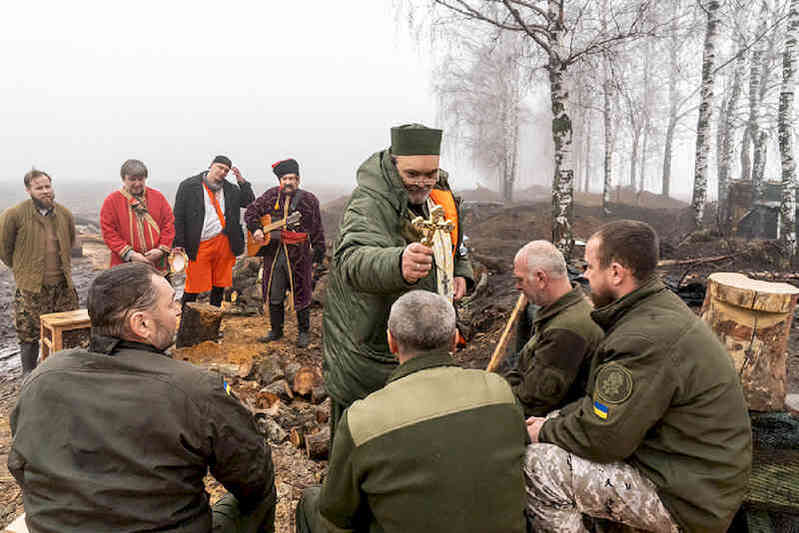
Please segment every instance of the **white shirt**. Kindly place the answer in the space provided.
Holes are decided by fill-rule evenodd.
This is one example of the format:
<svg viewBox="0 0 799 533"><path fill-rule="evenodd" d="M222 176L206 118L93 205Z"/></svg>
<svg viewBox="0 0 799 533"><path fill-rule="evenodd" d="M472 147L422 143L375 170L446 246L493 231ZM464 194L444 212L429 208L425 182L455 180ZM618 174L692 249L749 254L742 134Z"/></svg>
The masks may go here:
<svg viewBox="0 0 799 533"><path fill-rule="evenodd" d="M218 235L222 232L223 227L215 208L211 201L204 184L203 191L203 195L205 207L205 215L201 237L201 241L206 241ZM225 206L224 191L221 186L217 191L210 190L215 195L224 217Z"/></svg>

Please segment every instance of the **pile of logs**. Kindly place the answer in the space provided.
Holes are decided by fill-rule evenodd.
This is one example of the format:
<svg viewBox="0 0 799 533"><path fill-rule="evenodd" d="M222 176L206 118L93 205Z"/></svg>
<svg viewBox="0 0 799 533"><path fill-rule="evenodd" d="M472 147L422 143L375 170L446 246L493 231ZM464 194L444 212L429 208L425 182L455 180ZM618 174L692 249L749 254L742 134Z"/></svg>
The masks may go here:
<svg viewBox="0 0 799 533"><path fill-rule="evenodd" d="M267 356L254 365L252 376L253 380L240 382L238 387L243 401L254 413L259 429L271 444L280 444L290 439L296 447L304 450L310 459L319 460L327 459L329 448L329 425L330 401L323 386L321 376L316 369L293 362L282 366L275 356Z"/></svg>

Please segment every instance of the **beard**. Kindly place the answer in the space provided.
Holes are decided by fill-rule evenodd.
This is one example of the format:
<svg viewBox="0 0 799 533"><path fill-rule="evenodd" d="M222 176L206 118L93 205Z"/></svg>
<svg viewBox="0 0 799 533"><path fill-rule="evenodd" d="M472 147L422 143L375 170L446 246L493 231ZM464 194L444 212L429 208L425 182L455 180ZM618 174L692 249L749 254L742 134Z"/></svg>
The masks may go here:
<svg viewBox="0 0 799 533"><path fill-rule="evenodd" d="M208 188L213 191L217 191L222 188L223 184L223 180L221 180L217 182L213 182L206 176L203 181L204 181Z"/></svg>
<svg viewBox="0 0 799 533"><path fill-rule="evenodd" d="M54 205L54 194L52 197L45 200L44 202L36 198L31 198L34 204L37 209L51 209Z"/></svg>
<svg viewBox="0 0 799 533"><path fill-rule="evenodd" d="M614 295L607 291L603 291L601 290L595 291L591 290L590 296L595 308L600 308L610 304L615 301Z"/></svg>
<svg viewBox="0 0 799 533"><path fill-rule="evenodd" d="M410 204L416 205L423 204L427 199L432 191L432 187L421 187L414 185L406 185L406 189Z"/></svg>

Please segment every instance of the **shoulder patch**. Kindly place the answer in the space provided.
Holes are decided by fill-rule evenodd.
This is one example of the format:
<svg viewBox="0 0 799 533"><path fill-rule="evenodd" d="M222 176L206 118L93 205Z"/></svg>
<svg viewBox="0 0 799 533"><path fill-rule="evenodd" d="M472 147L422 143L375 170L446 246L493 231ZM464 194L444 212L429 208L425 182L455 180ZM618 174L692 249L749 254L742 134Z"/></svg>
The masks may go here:
<svg viewBox="0 0 799 533"><path fill-rule="evenodd" d="M595 391L599 399L608 404L620 404L626 401L631 396L633 388L633 380L631 372L621 364L615 363L610 363L605 365L598 371L595 384Z"/></svg>

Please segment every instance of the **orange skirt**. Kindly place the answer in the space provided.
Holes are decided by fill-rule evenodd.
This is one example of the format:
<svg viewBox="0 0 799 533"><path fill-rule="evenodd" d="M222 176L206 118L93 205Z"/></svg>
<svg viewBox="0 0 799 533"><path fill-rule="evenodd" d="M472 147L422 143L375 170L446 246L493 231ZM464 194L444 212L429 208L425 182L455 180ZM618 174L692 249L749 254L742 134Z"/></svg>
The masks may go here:
<svg viewBox="0 0 799 533"><path fill-rule="evenodd" d="M210 291L212 287L228 287L232 285L232 270L235 263L235 257L231 251L229 241L226 235L221 234L200 243L196 260L190 260L186 270L186 281L184 291L188 293L200 293Z"/></svg>

